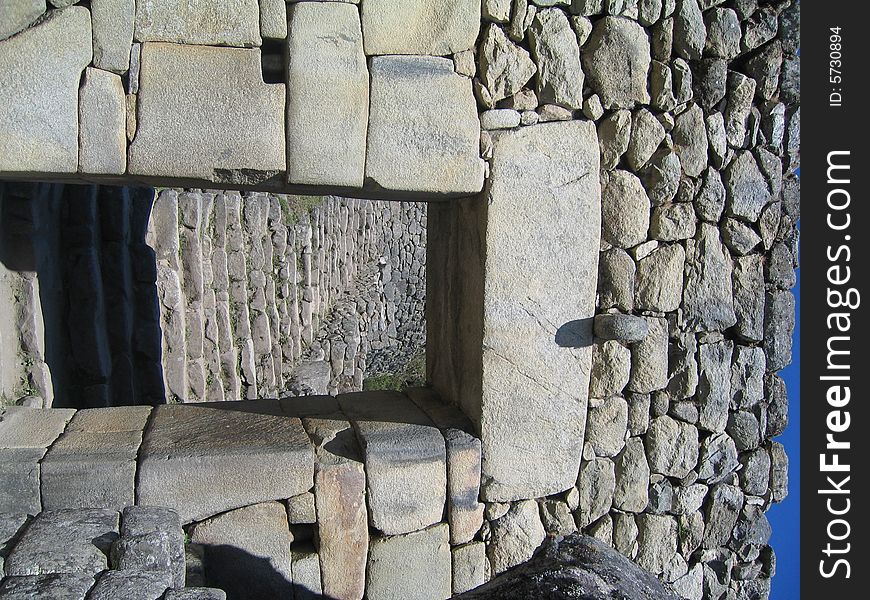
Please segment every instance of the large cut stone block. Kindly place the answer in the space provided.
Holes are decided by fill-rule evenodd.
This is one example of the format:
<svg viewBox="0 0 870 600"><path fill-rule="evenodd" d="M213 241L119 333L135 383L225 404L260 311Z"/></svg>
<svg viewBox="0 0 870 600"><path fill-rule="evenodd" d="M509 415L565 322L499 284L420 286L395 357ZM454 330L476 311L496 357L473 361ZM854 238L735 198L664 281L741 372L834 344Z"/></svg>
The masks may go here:
<svg viewBox="0 0 870 600"><path fill-rule="evenodd" d="M445 505L447 483L445 442L441 433L421 411L403 394L385 392L341 395L339 401L342 408L352 421L363 451L367 481L367 499L371 525L389 536L419 530L442 520Z"/></svg>
<svg viewBox="0 0 870 600"><path fill-rule="evenodd" d="M259 600L292 597L291 550L292 537L289 530L286 511L281 503L269 502L234 510L197 524L192 532L191 542L206 546L207 577L212 584L228 592L231 597Z"/></svg>
<svg viewBox="0 0 870 600"><path fill-rule="evenodd" d="M112 510L100 509L44 511L32 522L6 560L5 565L5 575L42 575L54 573L70 573L94 575L107 569L107 555L112 541L118 537L118 513Z"/></svg>
<svg viewBox="0 0 870 600"><path fill-rule="evenodd" d="M322 591L326 596L349 600L361 600L365 591L365 574L368 550L368 517L366 505L366 476L360 450L351 424L340 418L305 418L303 423L315 446L316 454L314 492L317 520Z"/></svg>
<svg viewBox="0 0 870 600"><path fill-rule="evenodd" d="M370 600L442 600L451 596L451 556L448 538L448 525L440 524L425 530L405 535L373 539L371 543L366 586L366 597Z"/></svg>
<svg viewBox="0 0 870 600"><path fill-rule="evenodd" d="M455 73L452 61L442 57L384 56L371 59L371 95L366 164L367 185L390 190L417 191L448 195L466 195L479 192L483 188L484 164L479 155L479 120L470 80Z"/></svg>
<svg viewBox="0 0 870 600"><path fill-rule="evenodd" d="M122 406L118 407L79 410L75 413L67 428L67 432L77 432L108 433L134 431L141 432L144 428L151 411L151 406Z"/></svg>
<svg viewBox="0 0 870 600"><path fill-rule="evenodd" d="M42 499L44 508L50 510L70 508L111 508L119 511L135 502L134 494L137 452L142 438L141 432L120 432L110 433L70 432L62 436L50 449L41 463Z"/></svg>
<svg viewBox="0 0 870 600"><path fill-rule="evenodd" d="M91 0L91 10L93 25L94 67L122 74L130 68L130 60L133 37L136 4L136 0Z"/></svg>
<svg viewBox="0 0 870 600"><path fill-rule="evenodd" d="M166 574L156 571L136 571L125 570L121 571L110 571L100 576L88 596L88 600L115 600L121 598L128 600L160 600L169 586L169 581Z"/></svg>
<svg viewBox="0 0 870 600"><path fill-rule="evenodd" d="M155 409L140 452L137 493L137 505L164 506L175 509L184 523L202 519L221 512L259 502L289 498L309 490L313 484L313 451L299 419L278 414L259 414L246 411L244 403L222 403L218 405L164 405Z"/></svg>
<svg viewBox="0 0 870 600"><path fill-rule="evenodd" d="M93 576L74 574L51 574L43 575L6 577L0 586L0 597L4 600L32 600L36 598L43 600L84 600L94 581Z"/></svg>
<svg viewBox="0 0 870 600"><path fill-rule="evenodd" d="M33 449L44 449L51 445L63 431L75 412L71 409L34 409L22 407L7 407L0 410L0 449L28 448Z"/></svg>
<svg viewBox="0 0 870 600"><path fill-rule="evenodd" d="M288 67L287 140L288 176L290 183L300 184L362 187L365 168L366 136L368 122L369 80L363 46L358 9L354 5L337 2L304 2L291 5L289 14Z"/></svg>
<svg viewBox="0 0 870 600"><path fill-rule="evenodd" d="M481 0L366 0L361 6L366 55L399 54L447 55L472 48L479 33L481 10Z"/></svg>
<svg viewBox="0 0 870 600"><path fill-rule="evenodd" d="M185 44L199 44L217 46L257 46L261 44L260 29L259 0L223 0L219 2L180 0L146 0L136 2L135 37L136 41L161 41Z"/></svg>
<svg viewBox="0 0 870 600"><path fill-rule="evenodd" d="M126 170L126 101L121 77L110 72L87 67L83 85L80 91L79 106L80 141L79 170L84 173L93 174L123 174Z"/></svg>
<svg viewBox="0 0 870 600"><path fill-rule="evenodd" d="M5 448L0 450L0 513L21 512L33 515L39 513L42 509L40 489L40 466L39 462L45 454L45 449L39 448Z"/></svg>
<svg viewBox="0 0 870 600"><path fill-rule="evenodd" d="M268 85L263 82L259 50L190 46L162 43L146 43L142 45L139 90L137 105L138 129L129 151L129 170L130 174L200 179L217 182L260 181L274 177L285 170L285 88L284 84Z"/></svg>
<svg viewBox="0 0 870 600"><path fill-rule="evenodd" d="M427 358L430 377L441 396L464 409L482 435L484 499L495 502L535 498L567 490L576 482L581 456L591 360L592 333L600 231L599 147L594 125L588 121L543 124L495 134L490 184L485 195L448 206L429 205L428 281L439 283L427 289Z"/></svg>
<svg viewBox="0 0 870 600"><path fill-rule="evenodd" d="M37 173L75 173L78 167L78 102L81 73L92 60L92 39L90 12L84 7L71 7L63 10L52 11L47 18L34 27L0 43L0 172Z"/></svg>

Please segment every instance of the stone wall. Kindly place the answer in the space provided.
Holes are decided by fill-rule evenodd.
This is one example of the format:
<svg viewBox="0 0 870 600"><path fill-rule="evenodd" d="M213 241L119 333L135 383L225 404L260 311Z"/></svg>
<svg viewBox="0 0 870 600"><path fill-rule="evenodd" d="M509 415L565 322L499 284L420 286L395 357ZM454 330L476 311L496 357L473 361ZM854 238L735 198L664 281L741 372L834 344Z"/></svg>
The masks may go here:
<svg viewBox="0 0 870 600"><path fill-rule="evenodd" d="M3 210L4 292L7 296L3 373L5 402L52 406L98 406L273 397L310 391L320 393L362 390L363 373L400 369L425 343L423 278L425 267L425 205L334 198L302 198L271 194L163 189L157 194L145 189L8 183L0 186L0 206Z"/></svg>
<svg viewBox="0 0 870 600"><path fill-rule="evenodd" d="M470 53L479 32L480 0L442 1L291 2L244 0L223 3L170 0L95 2L28 0L2 6L0 33L0 173L5 178L79 181L205 188L240 187L274 192L329 193L358 197L442 199L480 192L485 170L478 146L479 125L471 80L454 70L453 53Z"/></svg>

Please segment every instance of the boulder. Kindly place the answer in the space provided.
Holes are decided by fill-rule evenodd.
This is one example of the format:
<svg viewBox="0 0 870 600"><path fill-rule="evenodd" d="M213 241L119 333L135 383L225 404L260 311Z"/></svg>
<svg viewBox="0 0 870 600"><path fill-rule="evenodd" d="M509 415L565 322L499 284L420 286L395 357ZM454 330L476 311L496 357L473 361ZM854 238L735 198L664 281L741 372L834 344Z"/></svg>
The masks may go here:
<svg viewBox="0 0 870 600"><path fill-rule="evenodd" d="M650 46L649 39L644 29L634 21L618 17L606 16L596 22L583 51L583 66L591 87L599 96L604 108L632 108L637 104L648 104L650 99L647 89L647 79L650 62Z"/></svg>

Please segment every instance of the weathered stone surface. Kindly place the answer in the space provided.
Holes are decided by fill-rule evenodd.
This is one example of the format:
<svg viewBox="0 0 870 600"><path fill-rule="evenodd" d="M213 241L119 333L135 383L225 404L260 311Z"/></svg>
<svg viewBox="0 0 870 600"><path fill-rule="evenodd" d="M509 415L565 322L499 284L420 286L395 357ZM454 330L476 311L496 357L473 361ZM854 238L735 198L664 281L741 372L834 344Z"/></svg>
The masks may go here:
<svg viewBox="0 0 870 600"><path fill-rule="evenodd" d="M707 37L707 32L703 16L696 0L676 0L676 11L674 15L674 51L681 57L687 60L696 60L701 58Z"/></svg>
<svg viewBox="0 0 870 600"><path fill-rule="evenodd" d="M712 485L724 480L739 467L737 449L733 440L727 433L717 433L702 441L699 461L698 476L699 480Z"/></svg>
<svg viewBox="0 0 870 600"><path fill-rule="evenodd" d="M731 398L730 378L733 343L729 340L724 340L719 342L699 345L699 370L698 397L700 407L698 426L702 429L715 432L723 432L726 426Z"/></svg>
<svg viewBox="0 0 870 600"><path fill-rule="evenodd" d="M708 145L703 111L699 105L691 104L689 108L676 117L672 134L675 150L679 157L685 174L694 177L699 176L707 166L708 158Z"/></svg>
<svg viewBox="0 0 870 600"><path fill-rule="evenodd" d="M192 3L181 0L152 0L136 3L135 40L141 42L151 41L220 46L257 46L261 45L259 10L259 0L233 0L217 5L206 3Z"/></svg>
<svg viewBox="0 0 870 600"><path fill-rule="evenodd" d="M724 209L726 193L719 171L709 167L704 173L702 183L694 201L694 204L699 217L706 221L714 223L718 222Z"/></svg>
<svg viewBox="0 0 870 600"><path fill-rule="evenodd" d="M120 532L121 537L112 548L113 566L118 569L128 565L139 568L160 569L170 571L173 587L184 587L186 578L185 551L185 539L178 514L170 509L158 507L129 506L123 509Z"/></svg>
<svg viewBox="0 0 870 600"><path fill-rule="evenodd" d="M0 114L0 172L25 172L75 173L78 167L78 99L81 73L92 60L92 38L90 12L84 7L71 7L64 10L53 11L37 25L8 40L0 41L0 106L5 107ZM13 33L29 16L18 13L28 3L17 4L9 22L5 15L0 30L0 39L4 38L3 32Z"/></svg>
<svg viewBox="0 0 870 600"><path fill-rule="evenodd" d="M670 201L677 195L681 174L681 169L679 157L675 152L666 148L660 148L651 158L644 171L645 188L653 205L659 205Z"/></svg>
<svg viewBox="0 0 870 600"><path fill-rule="evenodd" d="M653 473L679 478L685 477L697 464L699 447L697 429L692 425L675 420L667 416L661 416L651 421L646 439L646 447L650 468Z"/></svg>
<svg viewBox="0 0 870 600"><path fill-rule="evenodd" d="M737 15L731 8L714 8L704 13L704 20L706 27L706 45L704 51L705 55L730 60L734 58L740 54L740 41L742 33Z"/></svg>
<svg viewBox="0 0 870 600"><path fill-rule="evenodd" d="M567 501L552 499L548 499L543 501L539 504L542 523L546 532L550 535L567 535L576 531L577 529L574 517ZM569 495L576 495L579 502L579 493L573 488L569 491Z"/></svg>
<svg viewBox="0 0 870 600"><path fill-rule="evenodd" d="M792 335L795 324L795 298L791 291L771 291L766 294L765 303L764 347L767 359L767 371L774 371L782 369L791 362L792 342Z"/></svg>
<svg viewBox="0 0 870 600"><path fill-rule="evenodd" d="M654 239L662 241L676 241L684 239L693 238L696 232L696 222L695 209L691 203L679 202L672 204L653 208L650 227L650 234Z"/></svg>
<svg viewBox="0 0 870 600"><path fill-rule="evenodd" d="M584 76L580 60L580 54L577 38L564 12L556 7L538 11L529 29L529 41L532 53L538 68L537 75L537 93L542 102L554 104L577 110L582 107Z"/></svg>
<svg viewBox="0 0 870 600"><path fill-rule="evenodd" d="M641 514L636 517L639 532L637 561L638 565L656 574L661 574L677 551L677 521L672 517L663 515Z"/></svg>
<svg viewBox="0 0 870 600"><path fill-rule="evenodd" d="M689 327L696 331L712 331L725 329L736 324L736 316L734 311L731 279L732 273L732 259L721 241L718 229L713 225L701 223L695 238L686 242L686 271L683 308L686 321Z"/></svg>
<svg viewBox="0 0 870 600"><path fill-rule="evenodd" d="M736 448L741 451L756 449L760 443L762 431L757 417L753 412L738 410L730 413L726 431L734 440Z"/></svg>
<svg viewBox="0 0 870 600"><path fill-rule="evenodd" d="M521 123L521 115L518 111L510 109L492 109L483 112L480 116L480 122L481 128L485 130L508 129L518 127Z"/></svg>
<svg viewBox="0 0 870 600"><path fill-rule="evenodd" d="M615 110L598 124L598 135L601 152L601 168L607 170L615 169L622 155L627 151L630 141L632 122L632 116L629 110Z"/></svg>
<svg viewBox="0 0 870 600"><path fill-rule="evenodd" d="M731 374L732 404L737 408L750 408L755 406L763 400L763 379L765 372L765 356L762 348L737 345L734 353Z"/></svg>
<svg viewBox="0 0 870 600"><path fill-rule="evenodd" d="M727 78L727 100L724 114L726 133L729 146L737 148L745 147L748 133L747 124L756 90L756 84L755 80L735 71L729 71Z"/></svg>
<svg viewBox="0 0 870 600"><path fill-rule="evenodd" d="M371 100L366 163L367 183L385 189L409 191L409 187L434 194L467 194L479 192L483 185L483 162L479 157L479 121L470 81L454 72L451 60L431 57L386 56L370 60L371 80ZM404 31L407 25L398 27Z"/></svg>
<svg viewBox="0 0 870 600"><path fill-rule="evenodd" d="M36 598L43 600L84 600L94 581L92 576L76 574L47 574L45 575L19 576L6 577L0 584L0 596L5 600L32 600Z"/></svg>
<svg viewBox="0 0 870 600"><path fill-rule="evenodd" d="M631 139L626 154L627 163L633 170L638 171L646 164L656 151L661 143L665 138L666 133L664 128L657 118L646 108L642 108L634 112L632 120Z"/></svg>
<svg viewBox="0 0 870 600"><path fill-rule="evenodd" d="M649 199L639 178L630 172L622 170L616 170L607 174L603 181L601 201L602 237L609 243L620 248L628 248L643 242L647 237L649 227L650 207Z"/></svg>
<svg viewBox="0 0 870 600"><path fill-rule="evenodd" d="M695 395L698 383L698 372L696 355L697 349L696 337L692 334L682 334L675 336L669 347L669 377L668 392L672 399L677 400L689 399ZM687 422L696 423L698 419L698 410L694 403L690 402L672 404L672 407L681 419Z"/></svg>
<svg viewBox="0 0 870 600"><path fill-rule="evenodd" d="M647 507L650 472L643 443L640 438L632 437L625 442L625 447L616 459L615 464L615 473L616 479L613 502L613 507L623 511L636 512L641 512Z"/></svg>
<svg viewBox="0 0 870 600"><path fill-rule="evenodd" d="M613 461L603 458L595 458L582 464L577 481L577 488L579 495L579 507L575 514L575 520L578 527L583 528L588 526L607 513L610 509L613 501L616 482L615 475L615 467Z"/></svg>
<svg viewBox="0 0 870 600"><path fill-rule="evenodd" d="M738 487L725 484L720 484L713 487L708 496L705 511L705 517L706 526L704 531L703 544L704 549L712 549L723 545L728 541L744 503L744 494Z"/></svg>
<svg viewBox="0 0 870 600"><path fill-rule="evenodd" d="M366 583L366 598L373 600L433 600L450 597L452 588L451 573L451 557L447 524L439 524L425 530L404 535L372 539L371 541Z"/></svg>
<svg viewBox="0 0 870 600"><path fill-rule="evenodd" d="M20 407L3 407L0 411L0 448L7 449L44 449L51 445L63 431L75 412L71 409L49 409L45 410Z"/></svg>
<svg viewBox="0 0 870 600"><path fill-rule="evenodd" d="M164 600L226 600L226 593L222 590L211 588L204 588L198 587L196 588L172 589L167 590Z"/></svg>
<svg viewBox="0 0 870 600"><path fill-rule="evenodd" d="M628 409L626 401L618 396L612 396L597 406L590 407L588 411L585 441L591 444L597 456L612 457L619 453L623 447L627 429Z"/></svg>
<svg viewBox="0 0 870 600"><path fill-rule="evenodd" d="M124 406L93 409L86 409L80 410L75 413L66 430L68 432L111 433L136 431L141 432L145 426L151 411L151 406Z"/></svg>
<svg viewBox="0 0 870 600"><path fill-rule="evenodd" d="M43 507L47 509L80 508L111 508L119 511L135 502L134 491L137 453L142 437L140 432L95 433L86 432L69 432L60 437L46 455L41 464L41 486Z"/></svg>
<svg viewBox="0 0 870 600"><path fill-rule="evenodd" d="M632 372L628 389L638 393L647 393L665 388L668 382L667 362L668 342L667 320L659 318L647 318L649 333L642 341L635 343L632 349Z"/></svg>
<svg viewBox="0 0 870 600"><path fill-rule="evenodd" d="M773 438L783 433L788 423L788 406L789 402L785 383L780 376L773 374L767 377L765 381L765 396L768 400L767 415L767 425L765 435L766 438Z"/></svg>
<svg viewBox="0 0 870 600"><path fill-rule="evenodd" d="M481 81L488 91L493 103L514 95L530 80L538 69L526 50L510 41L502 28L495 25L488 25L478 52L479 72ZM534 107L523 107L529 109L537 108L537 101Z"/></svg>
<svg viewBox="0 0 870 600"><path fill-rule="evenodd" d="M4 20L0 27L0 41L4 40L23 30L32 24L46 12L46 0L14 0L10 2L4 2L2 9Z"/></svg>
<svg viewBox="0 0 870 600"><path fill-rule="evenodd" d="M366 55L405 54L425 54L441 56L472 48L478 35L481 13L481 0L368 0L362 3L361 17L365 43Z"/></svg>
<svg viewBox="0 0 870 600"><path fill-rule="evenodd" d="M631 354L629 349L616 341L596 342L593 348L592 371L590 383L590 396L594 398L607 398L621 392L629 380L631 367Z"/></svg>
<svg viewBox="0 0 870 600"><path fill-rule="evenodd" d="M726 170L724 180L727 193L727 211L730 215L752 221L758 220L762 210L770 200L770 192L765 178L752 154L748 152L740 152Z"/></svg>
<svg viewBox="0 0 870 600"><path fill-rule="evenodd" d="M600 314L595 316L594 325L594 332L596 337L605 340L614 340L626 343L631 343L643 340L647 335L649 331L649 326L645 318L632 315L612 314Z"/></svg>
<svg viewBox="0 0 870 600"><path fill-rule="evenodd" d="M93 63L94 67L120 74L126 73L130 66L130 59L134 28L135 0L92 0L90 8L91 12L93 31Z"/></svg>
<svg viewBox="0 0 870 600"><path fill-rule="evenodd" d="M486 554L486 545L482 542L477 541L451 548L452 560L452 590L454 595L469 591L482 585L488 580L488 560Z"/></svg>
<svg viewBox="0 0 870 600"><path fill-rule="evenodd" d="M263 38L279 39L283 39L287 38L288 30L288 16L286 3L279 0L259 0L260 24L260 30Z"/></svg>
<svg viewBox="0 0 870 600"><path fill-rule="evenodd" d="M0 512L24 512L35 515L42 510L40 487L40 461L45 453L45 449L17 448L10 449L0 449Z"/></svg>
<svg viewBox="0 0 870 600"><path fill-rule="evenodd" d="M444 432L447 454L447 485L448 519L450 527L450 539L452 546L470 542L483 524L483 504L478 501L480 487L481 457L481 445L480 440L466 432L458 429L449 429Z"/></svg>
<svg viewBox="0 0 870 600"><path fill-rule="evenodd" d="M167 405L156 408L140 452L137 491L137 502L143 505L164 506L176 509L184 522L199 520L224 511L258 502L288 498L311 489L313 482L313 450L298 418L274 414L247 413L243 404L221 403L220 407L212 405ZM234 435L228 439L226 429L233 429Z"/></svg>
<svg viewBox="0 0 870 600"><path fill-rule="evenodd" d="M86 68L85 75L79 98L79 170L84 173L103 174L123 174L126 170L126 101L122 82L120 76L94 68Z"/></svg>
<svg viewBox="0 0 870 600"><path fill-rule="evenodd" d="M704 109L710 110L720 102L725 97L728 71L727 66L727 60L707 58L696 62L694 68L693 89L696 100Z"/></svg>
<svg viewBox="0 0 870 600"><path fill-rule="evenodd" d="M299 2L289 7L288 69L287 124L287 144L288 176L290 183L300 184L362 187L364 178L369 98L369 81L357 8L351 4L336 2Z"/></svg>
<svg viewBox="0 0 870 600"><path fill-rule="evenodd" d="M291 568L291 547L292 537L289 531L285 507L279 502L268 502L249 506L228 512L196 524L191 535L191 542L205 546L209 582L229 593L230 597L241 596L263 600L285 596L293 593Z"/></svg>
<svg viewBox="0 0 870 600"><path fill-rule="evenodd" d="M765 265L766 277L767 282L779 289L791 289L796 284L795 265L795 261L791 249L783 243L778 243L773 246Z"/></svg>
<svg viewBox="0 0 870 600"><path fill-rule="evenodd" d="M396 535L419 530L440 521L445 507L447 482L445 441L440 431L432 425L428 417L405 396L397 393L383 392L345 395L338 398L342 408L351 419L362 449L365 463L368 506L371 526L388 535Z"/></svg>
<svg viewBox="0 0 870 600"><path fill-rule="evenodd" d="M499 577L481 587L459 596L463 600L517 600L552 597L553 593L565 593L592 600L608 600L615 596L643 600L677 600L677 596L668 590L653 576L599 540L575 534L564 538L551 538L530 562Z"/></svg>
<svg viewBox="0 0 870 600"><path fill-rule="evenodd" d="M482 0L482 14L485 19L501 23L509 22L511 10L512 0Z"/></svg>
<svg viewBox="0 0 870 600"><path fill-rule="evenodd" d="M530 559L547 536L541 521L537 502L533 500L523 500L512 505L507 514L492 523L491 538L488 547L488 554L494 574L499 574Z"/></svg>
<svg viewBox="0 0 870 600"><path fill-rule="evenodd" d="M114 600L118 598L123 598L131 600L160 600L171 583L165 573L154 571L137 571L125 570L123 571L110 571L100 576L88 596L91 600Z"/></svg>
<svg viewBox="0 0 870 600"><path fill-rule="evenodd" d="M263 83L259 50L252 50L158 43L142 44L140 80L138 99L137 132L129 151L129 170L130 174L201 179L209 181L235 181L243 172L246 181L267 179L286 169L285 148L285 93L283 85L268 85ZM183 86L200 90L194 97L178 93ZM173 126L166 126L169 117Z"/></svg>
<svg viewBox="0 0 870 600"><path fill-rule="evenodd" d="M597 21L585 46L582 58L584 70L591 86L599 96L604 108L632 108L637 104L648 104L650 99L647 89L647 76L650 64L650 46L648 36L642 27L634 21L617 17L607 16Z"/></svg>
<svg viewBox="0 0 870 600"><path fill-rule="evenodd" d="M747 495L762 496L768 492L771 462L769 454L763 447L754 451L745 454L740 457L740 461L742 468L739 473L741 486Z"/></svg>
<svg viewBox="0 0 870 600"><path fill-rule="evenodd" d="M313 544L295 544L292 553L292 572L295 597L304 597L316 598L322 594L321 571L319 557Z"/></svg>
<svg viewBox="0 0 870 600"><path fill-rule="evenodd" d="M674 514L683 515L691 514L698 511L701 507L708 491L708 486L700 483L696 483L685 486L678 486L674 488L673 505L673 509Z"/></svg>
<svg viewBox="0 0 870 600"><path fill-rule="evenodd" d="M351 424L341 419L306 418L304 424L315 445L316 460L315 464L314 493L318 517L318 531L322 589L324 594L338 598L362 599L365 589L365 573L368 550L368 517L365 500L366 480L362 457Z"/></svg>
<svg viewBox="0 0 870 600"><path fill-rule="evenodd" d="M726 245L733 254L742 257L757 247L761 242L761 238L755 230L744 222L731 218L726 218L721 225L722 239Z"/></svg>
<svg viewBox="0 0 870 600"><path fill-rule="evenodd" d="M667 244L660 247L637 263L637 270L635 294L635 305L638 309L660 312L667 312L677 310L681 303L683 292L683 275L685 263L685 252L681 244Z"/></svg>
<svg viewBox="0 0 870 600"><path fill-rule="evenodd" d="M117 537L118 525L118 513L112 510L98 509L46 511L39 514L24 533L5 561L4 569L7 576L42 575L64 573L73 573L92 576L108 568L106 556L113 539Z"/></svg>
<svg viewBox="0 0 870 600"><path fill-rule="evenodd" d="M462 278L454 271L453 276L466 282L470 293L461 304L479 306L470 313L447 317L469 323L460 340L449 338L450 332L432 333L430 347L445 345L443 356L453 357L435 364L433 380L442 396L462 405L480 430L483 449L484 500L502 502L557 493L572 487L579 467L591 355L591 318L594 313L595 281L600 230L599 203L599 151L593 123L575 121L543 124L493 134L492 178L485 201L471 199L446 215L430 211L430 227L436 219L456 219L440 226L465 227L461 244L485 244L473 251L486 258L486 264L464 261ZM555 261L542 271L536 256L543 244ZM517 268L527 268L536 275L528 279L514 277ZM443 264L432 269L455 269L442 253ZM553 419L560 421L560 436L552 436ZM426 299L432 311L439 310L439 302ZM584 215L579 222L573 216L568 224L561 216ZM575 244L578 235L591 243ZM453 293L463 293L459 284ZM518 337L527 341L517 346ZM477 396L482 402L468 402Z"/></svg>

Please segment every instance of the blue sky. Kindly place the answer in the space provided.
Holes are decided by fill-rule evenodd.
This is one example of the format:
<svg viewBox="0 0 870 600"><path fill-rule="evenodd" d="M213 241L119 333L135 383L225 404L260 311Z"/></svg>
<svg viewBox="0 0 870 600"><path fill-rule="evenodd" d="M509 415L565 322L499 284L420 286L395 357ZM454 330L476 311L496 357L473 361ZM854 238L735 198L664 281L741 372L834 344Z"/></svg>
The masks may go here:
<svg viewBox="0 0 870 600"><path fill-rule="evenodd" d="M772 582L772 592L769 600L799 600L800 594L800 409L800 269L797 269L797 284L795 289L797 318L793 339L793 363L780 373L786 383L789 400L789 421L787 429L777 440L785 446L789 459L789 495L782 503L773 506L768 513L773 532L771 543L777 556L777 570Z"/></svg>

